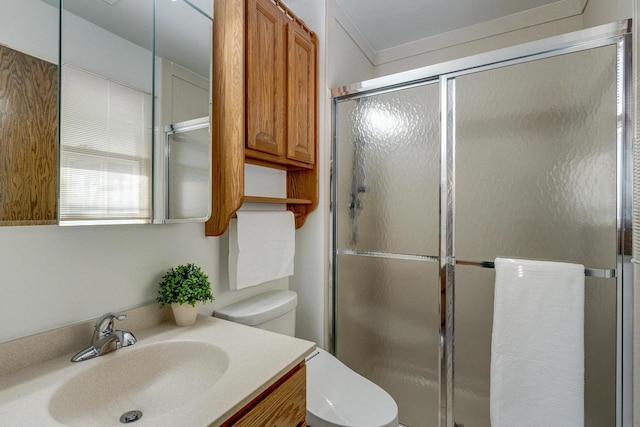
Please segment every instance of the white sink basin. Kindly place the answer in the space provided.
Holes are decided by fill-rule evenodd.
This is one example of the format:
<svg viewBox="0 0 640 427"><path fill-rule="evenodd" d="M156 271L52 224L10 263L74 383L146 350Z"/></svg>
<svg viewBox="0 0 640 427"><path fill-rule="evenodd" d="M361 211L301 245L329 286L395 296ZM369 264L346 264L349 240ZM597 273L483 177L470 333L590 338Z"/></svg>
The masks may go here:
<svg viewBox="0 0 640 427"><path fill-rule="evenodd" d="M169 322L134 331L138 341L135 345L118 350L90 360L74 363L69 360L79 348L41 363L36 363L5 375L0 375L0 426L123 426L119 418L128 411L139 410L143 412L142 418L130 425L137 427L175 427L179 426L200 427L218 427L267 389L275 381L303 360L315 347L314 343L206 316L200 315L194 327L180 328ZM33 344L29 339L22 348L29 350ZM41 345L49 345L51 341L43 340ZM0 355L7 355L0 345Z"/></svg>
<svg viewBox="0 0 640 427"><path fill-rule="evenodd" d="M143 412L141 420L148 421L177 407L187 407L193 404L225 374L229 365L229 357L226 351L215 345L203 342L178 340L124 348L101 357L79 363L93 365L62 383L51 396L48 407L51 416L63 425L74 426L107 426L122 425L119 418L128 411L138 410Z"/></svg>

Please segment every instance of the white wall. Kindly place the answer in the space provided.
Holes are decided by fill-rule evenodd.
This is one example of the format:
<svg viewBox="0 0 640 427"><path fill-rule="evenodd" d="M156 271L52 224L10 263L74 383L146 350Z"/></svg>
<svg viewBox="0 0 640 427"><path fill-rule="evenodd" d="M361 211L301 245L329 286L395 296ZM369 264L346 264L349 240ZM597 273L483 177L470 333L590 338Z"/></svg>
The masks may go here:
<svg viewBox="0 0 640 427"><path fill-rule="evenodd" d="M216 301L201 308L201 312L210 314L214 308L269 289L288 287L287 278L241 291L229 292L226 266L228 242L226 235L219 238L205 238L203 224L62 227L52 226L0 227L0 287L2 291L0 302L0 342L100 316L104 312L128 309L155 301L158 280L168 269L182 263L192 262L201 266L210 279ZM0 0L0 42L44 59L57 63L57 10L38 0ZM117 54L122 58L141 55L140 48L121 39L117 40L98 28L84 23L92 34L76 38L77 46L73 49L103 47L102 55L109 51L108 46L118 45ZM251 170L247 174L248 186L257 181L265 192L283 189L284 181L277 174L269 176ZM150 81L142 70L130 84L146 88ZM110 63L114 73L118 71L118 60L107 57L96 58ZM13 14L17 5L27 7ZM114 77L127 83L126 76Z"/></svg>
<svg viewBox="0 0 640 427"><path fill-rule="evenodd" d="M589 0L585 8L583 15L583 22L584 28L586 28L618 21L629 18L633 18L633 8L634 0Z"/></svg>
<svg viewBox="0 0 640 427"><path fill-rule="evenodd" d="M154 300L157 292L157 284L166 270L181 263L192 262L201 266L210 279L216 301L200 310L209 314L215 306L222 306L257 291L229 292L227 283L225 238L205 238L203 224L176 224L168 225L91 226L73 227L42 226L26 227L5 227L0 230L0 265L3 273L0 282L3 292L0 309L0 342L60 326L96 317L106 312L132 308ZM263 286L266 288L286 288L286 280Z"/></svg>
<svg viewBox="0 0 640 427"><path fill-rule="evenodd" d="M98 75L112 79L119 83L150 93L152 92L152 52L101 28L66 11L63 16L62 59L64 65L72 65L94 73Z"/></svg>
<svg viewBox="0 0 640 427"><path fill-rule="evenodd" d="M326 57L325 0L285 0L285 4L318 36L319 46L318 59L319 133L318 137L319 149L318 167L319 171L319 204L315 211L309 215L304 226L296 232L295 274L289 280L290 288L298 293L298 306L296 314L296 336L324 345L325 292L328 275L327 257L328 251L327 231L328 219L328 187L329 145L327 128L329 109L326 80Z"/></svg>
<svg viewBox="0 0 640 427"><path fill-rule="evenodd" d="M56 63L58 59L58 40L57 36L58 30L58 10L37 0L23 0L19 2L12 0L0 0L0 43L11 48L19 50L30 55Z"/></svg>
<svg viewBox="0 0 640 427"><path fill-rule="evenodd" d="M581 15L570 17L518 30L464 43L387 63L375 66L375 75L378 77L448 61L523 43L569 32L576 31L583 28Z"/></svg>
<svg viewBox="0 0 640 427"><path fill-rule="evenodd" d="M370 79L375 77L373 65L336 19L336 15L340 12L335 0L327 0L327 42L329 46L327 53L328 68L327 73L327 84L329 88L337 87L356 82Z"/></svg>

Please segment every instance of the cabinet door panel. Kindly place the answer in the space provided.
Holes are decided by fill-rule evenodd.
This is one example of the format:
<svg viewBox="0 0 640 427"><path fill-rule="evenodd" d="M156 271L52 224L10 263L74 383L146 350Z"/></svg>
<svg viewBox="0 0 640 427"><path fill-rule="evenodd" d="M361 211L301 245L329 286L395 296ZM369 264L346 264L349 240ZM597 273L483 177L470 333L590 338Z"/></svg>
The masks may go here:
<svg viewBox="0 0 640 427"><path fill-rule="evenodd" d="M288 23L287 47L288 61L288 101L287 106L288 120L288 133L287 158L311 164L315 163L315 122L316 112L315 47L309 35L294 24Z"/></svg>
<svg viewBox="0 0 640 427"><path fill-rule="evenodd" d="M236 422L232 424L235 427L260 427L264 426L281 427L289 427L305 425L306 411L306 367L304 365L273 390L262 400Z"/></svg>
<svg viewBox="0 0 640 427"><path fill-rule="evenodd" d="M248 0L247 7L247 147L263 152L280 156L284 155L285 135L285 76L284 39L286 35L282 12L268 0Z"/></svg>

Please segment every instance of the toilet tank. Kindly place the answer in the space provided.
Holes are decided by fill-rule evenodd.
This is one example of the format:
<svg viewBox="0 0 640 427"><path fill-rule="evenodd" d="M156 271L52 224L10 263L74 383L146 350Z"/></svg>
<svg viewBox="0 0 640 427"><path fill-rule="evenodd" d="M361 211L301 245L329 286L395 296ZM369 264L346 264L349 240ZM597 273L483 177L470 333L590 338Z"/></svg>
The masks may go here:
<svg viewBox="0 0 640 427"><path fill-rule="evenodd" d="M295 335L295 310L297 303L297 295L294 291L284 290L275 290L256 295L249 298L215 310L213 314L215 317L291 336Z"/></svg>

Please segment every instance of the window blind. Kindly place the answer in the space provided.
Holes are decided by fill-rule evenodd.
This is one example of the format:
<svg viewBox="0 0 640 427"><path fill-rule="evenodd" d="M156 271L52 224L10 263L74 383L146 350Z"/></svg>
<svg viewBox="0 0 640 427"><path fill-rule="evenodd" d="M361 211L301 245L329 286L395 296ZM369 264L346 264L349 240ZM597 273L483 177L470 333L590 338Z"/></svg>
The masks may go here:
<svg viewBox="0 0 640 427"><path fill-rule="evenodd" d="M151 95L68 65L63 65L61 82L62 100L61 110L60 189L60 222L72 223L151 222L151 162L152 152Z"/></svg>

